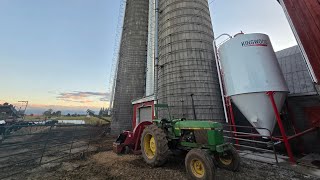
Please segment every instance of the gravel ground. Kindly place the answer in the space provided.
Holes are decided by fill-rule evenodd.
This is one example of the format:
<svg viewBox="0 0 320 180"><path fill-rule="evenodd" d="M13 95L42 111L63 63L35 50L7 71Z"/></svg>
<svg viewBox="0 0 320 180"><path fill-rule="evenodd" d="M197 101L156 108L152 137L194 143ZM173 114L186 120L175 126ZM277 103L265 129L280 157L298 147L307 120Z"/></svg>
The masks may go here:
<svg viewBox="0 0 320 180"><path fill-rule="evenodd" d="M21 175L16 179L39 179L54 180L58 179L69 180L91 179L91 180L114 179L132 180L151 179L163 180L188 179L184 165L184 157L171 157L167 163L163 167L155 168L151 168L145 164L141 156L129 155L124 155L118 156L112 152L112 144L113 138L105 136L103 146L99 145L100 152L89 155L81 159L77 158L67 162L54 163L48 164L42 166L27 172L26 174ZM303 175L287 169L273 165L258 162L242 158L240 172L232 172L222 169L216 169L216 179L221 180L275 180L301 180L299 179L313 180L320 179L311 176Z"/></svg>

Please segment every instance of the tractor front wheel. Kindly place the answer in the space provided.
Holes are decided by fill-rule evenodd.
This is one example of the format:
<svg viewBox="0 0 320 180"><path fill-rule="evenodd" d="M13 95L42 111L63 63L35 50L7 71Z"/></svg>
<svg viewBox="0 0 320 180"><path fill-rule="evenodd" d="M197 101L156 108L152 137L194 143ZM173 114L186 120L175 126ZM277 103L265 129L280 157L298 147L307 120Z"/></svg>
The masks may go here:
<svg viewBox="0 0 320 180"><path fill-rule="evenodd" d="M212 158L208 152L204 150L200 149L191 149L186 156L185 160L185 164L187 173L191 178L191 179L200 180L210 180L214 179L215 173L215 167Z"/></svg>
<svg viewBox="0 0 320 180"><path fill-rule="evenodd" d="M218 167L233 171L237 171L239 169L240 163L240 158L238 153L236 149L232 146L231 149L226 151L222 153L215 153L215 155L214 156L217 163Z"/></svg>
<svg viewBox="0 0 320 180"><path fill-rule="evenodd" d="M148 126L144 129L144 130L141 136L141 149L142 155L146 163L154 167L163 165L166 161L169 154L169 151L168 142L166 138L166 135L162 129L153 124Z"/></svg>

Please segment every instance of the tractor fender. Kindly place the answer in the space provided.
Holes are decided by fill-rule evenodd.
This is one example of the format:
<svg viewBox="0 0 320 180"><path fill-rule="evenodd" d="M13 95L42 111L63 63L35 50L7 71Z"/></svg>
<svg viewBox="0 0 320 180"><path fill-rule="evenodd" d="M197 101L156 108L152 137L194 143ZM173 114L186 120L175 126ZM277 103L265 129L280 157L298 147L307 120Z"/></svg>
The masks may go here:
<svg viewBox="0 0 320 180"><path fill-rule="evenodd" d="M134 154L140 154L140 149L141 149L140 145L140 141L141 135L146 126L153 124L153 123L149 121L146 121L139 123L134 129L133 131L123 131L119 136L116 141L116 142L113 143L113 150L116 154L120 154L123 152L124 148L128 147Z"/></svg>
<svg viewBox="0 0 320 180"><path fill-rule="evenodd" d="M141 135L146 126L153 124L153 123L149 121L145 121L140 123L134 128L133 132L128 131L126 132L127 136L124 142L123 143L124 146L128 146L132 148L134 153L140 153L138 152L141 148L140 145L140 141Z"/></svg>

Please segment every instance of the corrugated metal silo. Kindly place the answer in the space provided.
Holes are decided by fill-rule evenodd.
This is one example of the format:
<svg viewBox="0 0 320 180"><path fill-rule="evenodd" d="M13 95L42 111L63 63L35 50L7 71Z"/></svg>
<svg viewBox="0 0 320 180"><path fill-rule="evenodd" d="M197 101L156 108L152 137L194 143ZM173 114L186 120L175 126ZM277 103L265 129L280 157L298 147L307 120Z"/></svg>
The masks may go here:
<svg viewBox="0 0 320 180"><path fill-rule="evenodd" d="M111 134L119 134L123 130L132 129L132 106L131 101L144 96L145 90L145 72L147 53L148 22L149 2L146 0L127 0L123 25L123 28L120 46L116 80L114 96L113 113L112 117L111 130Z"/></svg>
<svg viewBox="0 0 320 180"><path fill-rule="evenodd" d="M196 118L203 120L209 120L224 121L224 115L219 83L215 61L215 57L213 47L213 40L214 38L208 4L208 0L198 0L194 1L186 0L159 0L159 56L158 79L158 95L159 103L167 103L173 107L171 112L174 117L179 118L184 117L190 119L194 118L192 106L192 100L190 95L193 93Z"/></svg>

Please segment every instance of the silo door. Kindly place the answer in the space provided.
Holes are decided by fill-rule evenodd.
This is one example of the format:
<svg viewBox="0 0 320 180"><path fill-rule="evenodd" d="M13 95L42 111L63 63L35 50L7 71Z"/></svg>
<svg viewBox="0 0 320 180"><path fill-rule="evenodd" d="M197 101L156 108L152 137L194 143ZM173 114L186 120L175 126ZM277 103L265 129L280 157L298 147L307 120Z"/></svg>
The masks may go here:
<svg viewBox="0 0 320 180"><path fill-rule="evenodd" d="M152 121L152 107L150 106L146 107L143 107L139 108L139 118L140 116L139 120L139 123L146 121Z"/></svg>

